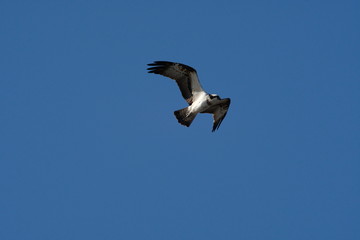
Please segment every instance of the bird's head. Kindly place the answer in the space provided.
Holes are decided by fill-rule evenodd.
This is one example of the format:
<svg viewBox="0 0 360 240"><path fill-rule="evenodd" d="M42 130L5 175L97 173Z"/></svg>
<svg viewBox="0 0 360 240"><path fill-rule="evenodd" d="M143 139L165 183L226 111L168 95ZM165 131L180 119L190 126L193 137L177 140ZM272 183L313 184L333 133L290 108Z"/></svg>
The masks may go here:
<svg viewBox="0 0 360 240"><path fill-rule="evenodd" d="M210 100L214 100L215 99L220 100L220 97L216 94L209 94L209 96Z"/></svg>

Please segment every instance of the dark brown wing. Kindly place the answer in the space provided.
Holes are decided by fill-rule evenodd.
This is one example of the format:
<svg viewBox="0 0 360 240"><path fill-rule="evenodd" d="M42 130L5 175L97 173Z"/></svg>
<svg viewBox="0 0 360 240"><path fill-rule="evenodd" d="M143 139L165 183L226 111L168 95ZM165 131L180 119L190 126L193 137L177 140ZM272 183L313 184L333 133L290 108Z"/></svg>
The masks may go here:
<svg viewBox="0 0 360 240"><path fill-rule="evenodd" d="M196 70L189 66L179 63L170 62L166 61L156 61L153 63L147 65L152 66L147 69L151 73L159 74L170 78L176 81L184 99L190 104L192 104L192 97L195 92L199 92L203 91L197 76Z"/></svg>
<svg viewBox="0 0 360 240"><path fill-rule="evenodd" d="M227 98L219 100L219 103L216 104L209 108L208 110L204 111L204 113L209 113L213 114L213 119L214 119L213 123L213 127L212 132L213 132L219 128L222 122L226 115L229 108L231 102L230 98Z"/></svg>

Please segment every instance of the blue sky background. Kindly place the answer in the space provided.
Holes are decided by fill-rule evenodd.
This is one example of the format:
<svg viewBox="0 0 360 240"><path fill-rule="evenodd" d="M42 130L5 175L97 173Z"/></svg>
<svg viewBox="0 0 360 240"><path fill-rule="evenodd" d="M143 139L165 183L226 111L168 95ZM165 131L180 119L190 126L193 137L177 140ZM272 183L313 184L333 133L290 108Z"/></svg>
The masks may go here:
<svg viewBox="0 0 360 240"><path fill-rule="evenodd" d="M360 103L360 1L142 1L131 0L113 1L4 1L0 3L0 125L0 239L90 239L275 239L360 239ZM146 72L146 64L155 60L164 60L182 62L196 68L203 86L209 92L233 99L230 110L219 131L211 133L212 121L210 115L199 115L190 128L180 126L173 115L173 111L186 106L175 83L169 79Z"/></svg>

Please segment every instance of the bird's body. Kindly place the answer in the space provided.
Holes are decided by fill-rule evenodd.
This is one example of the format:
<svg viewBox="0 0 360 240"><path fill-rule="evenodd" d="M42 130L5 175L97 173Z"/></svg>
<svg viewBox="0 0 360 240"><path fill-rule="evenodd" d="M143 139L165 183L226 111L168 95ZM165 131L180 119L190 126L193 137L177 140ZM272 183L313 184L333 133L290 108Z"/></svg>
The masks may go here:
<svg viewBox="0 0 360 240"><path fill-rule="evenodd" d="M209 106L207 101L208 99L208 97L206 93L204 92L200 92L193 96L193 103L189 106L189 110L190 112L194 112L199 113L206 109L207 109L208 105Z"/></svg>
<svg viewBox="0 0 360 240"><path fill-rule="evenodd" d="M174 79L177 83L184 98L188 103L188 107L175 111L174 113L180 124L189 127L198 113L208 113L213 114L214 122L212 131L217 130L225 117L230 104L230 98L221 99L217 94L209 94L204 91L200 83L195 69L189 66L183 64L164 61L156 61L148 65L153 67L148 68L149 73L161 74L162 75Z"/></svg>

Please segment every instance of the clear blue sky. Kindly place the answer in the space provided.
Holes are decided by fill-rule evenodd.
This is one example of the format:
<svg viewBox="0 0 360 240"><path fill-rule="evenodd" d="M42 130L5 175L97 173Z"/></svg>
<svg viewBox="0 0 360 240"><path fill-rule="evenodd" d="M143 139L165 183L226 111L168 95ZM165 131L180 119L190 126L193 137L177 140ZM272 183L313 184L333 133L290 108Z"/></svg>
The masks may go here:
<svg viewBox="0 0 360 240"><path fill-rule="evenodd" d="M0 4L0 191L0 240L124 239L129 240L238 239L255 240L360 239L360 1L143 1L18 1L2 0ZM186 106L175 83L169 79L146 72L146 64L156 60L180 61L196 68L203 86L209 92L232 98L232 105L218 132L212 133L211 115L199 115L190 128L180 126L173 115L173 111Z"/></svg>

